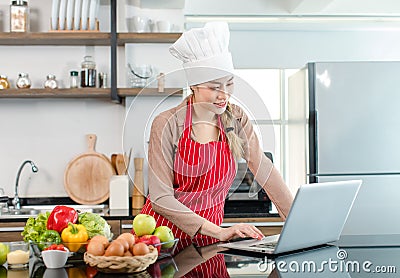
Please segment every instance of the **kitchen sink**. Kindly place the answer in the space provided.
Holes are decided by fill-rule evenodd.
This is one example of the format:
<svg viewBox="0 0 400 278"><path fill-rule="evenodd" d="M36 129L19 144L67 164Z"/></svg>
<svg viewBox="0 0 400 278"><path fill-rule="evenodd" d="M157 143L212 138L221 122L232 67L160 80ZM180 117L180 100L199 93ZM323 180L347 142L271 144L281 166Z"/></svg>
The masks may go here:
<svg viewBox="0 0 400 278"><path fill-rule="evenodd" d="M3 210L0 214L0 219L5 218L21 218L36 217L40 213L51 212L56 205L27 205L20 208L22 209L16 209L12 206L8 208L8 211ZM104 216L108 211L108 206L103 204L101 205L66 205L75 209L79 212L89 212L98 214Z"/></svg>

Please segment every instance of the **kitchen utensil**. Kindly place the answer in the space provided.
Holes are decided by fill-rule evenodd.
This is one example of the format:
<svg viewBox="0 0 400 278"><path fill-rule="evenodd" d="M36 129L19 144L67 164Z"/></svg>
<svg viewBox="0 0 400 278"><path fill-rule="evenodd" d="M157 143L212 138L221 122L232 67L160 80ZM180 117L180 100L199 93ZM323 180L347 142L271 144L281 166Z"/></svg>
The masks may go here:
<svg viewBox="0 0 400 278"><path fill-rule="evenodd" d="M73 28L73 20L74 8L75 0L68 0L67 4L66 21L66 30L72 30Z"/></svg>
<svg viewBox="0 0 400 278"><path fill-rule="evenodd" d="M104 155L95 151L95 147L97 136L94 134L87 135L88 151L71 160L67 166L64 176L64 187L71 199L80 204L98 204L103 202L109 198L109 185L110 177L115 174L115 170L112 166L110 160Z"/></svg>
<svg viewBox="0 0 400 278"><path fill-rule="evenodd" d="M74 30L80 30L81 11L82 4L82 0L75 0L74 15L74 20L73 18L74 24Z"/></svg>
<svg viewBox="0 0 400 278"><path fill-rule="evenodd" d="M67 0L62 0L60 1L59 14L59 30L64 30L65 28L66 13L67 5Z"/></svg>
<svg viewBox="0 0 400 278"><path fill-rule="evenodd" d="M143 169L143 165L144 159L142 158L134 158L135 173L134 180L134 184L132 198L132 209L140 209L143 207L144 203L144 186Z"/></svg>
<svg viewBox="0 0 400 278"><path fill-rule="evenodd" d="M82 0L81 13L81 30L87 30L88 28L88 24L89 10L90 0Z"/></svg>
<svg viewBox="0 0 400 278"><path fill-rule="evenodd" d="M117 154L116 159L116 170L118 175L124 175L126 171L126 165L125 158L123 154Z"/></svg>
<svg viewBox="0 0 400 278"><path fill-rule="evenodd" d="M92 30L96 30L96 24L98 8L99 4L99 0L92 0L90 1L89 16L89 29Z"/></svg>
<svg viewBox="0 0 400 278"><path fill-rule="evenodd" d="M125 160L126 168L125 175L127 175L129 169L131 158L132 152L132 148L130 148L129 153L127 156L125 153Z"/></svg>
<svg viewBox="0 0 400 278"><path fill-rule="evenodd" d="M53 0L52 3L51 21L51 29L53 30L57 30L58 26L58 14L60 2L60 0Z"/></svg>
<svg viewBox="0 0 400 278"><path fill-rule="evenodd" d="M116 172L116 160L117 154L112 154L111 157L111 163L113 167L115 170Z"/></svg>

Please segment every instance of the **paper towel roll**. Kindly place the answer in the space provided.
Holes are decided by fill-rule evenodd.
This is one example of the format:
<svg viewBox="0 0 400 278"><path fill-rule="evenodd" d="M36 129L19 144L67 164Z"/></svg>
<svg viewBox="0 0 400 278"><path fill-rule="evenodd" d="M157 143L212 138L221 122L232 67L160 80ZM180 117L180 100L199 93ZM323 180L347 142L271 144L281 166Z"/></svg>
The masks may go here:
<svg viewBox="0 0 400 278"><path fill-rule="evenodd" d="M124 209L128 210L129 208L129 176L127 175L113 175L110 179L110 190L109 205L110 209Z"/></svg>

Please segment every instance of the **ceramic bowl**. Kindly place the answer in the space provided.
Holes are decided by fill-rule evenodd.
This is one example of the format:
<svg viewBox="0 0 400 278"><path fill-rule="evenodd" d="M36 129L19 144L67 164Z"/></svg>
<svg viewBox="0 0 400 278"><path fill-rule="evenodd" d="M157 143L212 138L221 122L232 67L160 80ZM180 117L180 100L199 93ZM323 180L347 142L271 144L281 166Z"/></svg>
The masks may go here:
<svg viewBox="0 0 400 278"><path fill-rule="evenodd" d="M67 261L69 254L69 252L67 248L66 251L56 250L46 250L42 251L42 255L43 261L46 267L49 268L60 268L64 267Z"/></svg>

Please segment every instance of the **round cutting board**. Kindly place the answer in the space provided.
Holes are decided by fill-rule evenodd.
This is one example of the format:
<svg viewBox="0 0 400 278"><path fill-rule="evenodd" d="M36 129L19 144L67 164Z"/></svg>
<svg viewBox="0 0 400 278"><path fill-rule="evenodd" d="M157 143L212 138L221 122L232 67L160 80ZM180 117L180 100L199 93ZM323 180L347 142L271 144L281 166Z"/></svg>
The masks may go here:
<svg viewBox="0 0 400 278"><path fill-rule="evenodd" d="M110 161L106 156L95 151L95 146L97 138L94 134L87 135L88 151L78 156L69 162L65 171L64 178L64 187L71 199L80 204L98 204L106 201L109 197L109 182L112 175L115 175L115 170L112 166Z"/></svg>

